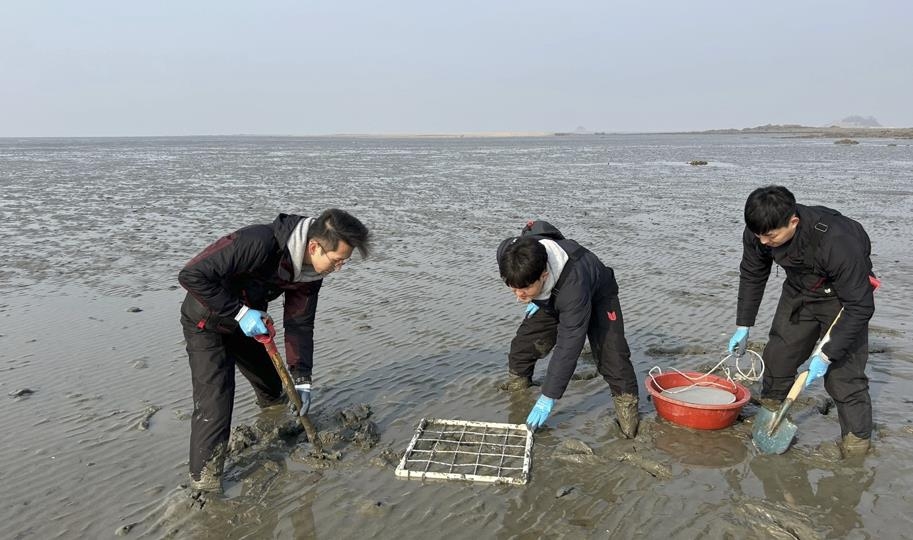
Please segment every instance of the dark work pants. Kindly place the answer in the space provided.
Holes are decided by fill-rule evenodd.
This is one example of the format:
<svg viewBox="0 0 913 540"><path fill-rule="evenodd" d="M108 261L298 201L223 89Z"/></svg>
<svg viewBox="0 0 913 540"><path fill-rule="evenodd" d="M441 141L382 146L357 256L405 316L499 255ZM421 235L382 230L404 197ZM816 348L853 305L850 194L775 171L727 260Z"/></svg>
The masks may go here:
<svg viewBox="0 0 913 540"><path fill-rule="evenodd" d="M197 328L183 319L182 324L192 377L194 412L191 420L190 473L197 480L205 464L220 447L224 447L229 438L235 388L235 365L253 386L260 406L267 406L279 401L282 396L282 383L263 345L252 338L245 337L240 331L230 334L222 334Z"/></svg>
<svg viewBox="0 0 913 540"><path fill-rule="evenodd" d="M792 295L784 288L772 323L768 342L763 353L765 368L761 396L780 400L786 397L795 379L798 369L810 356L817 342L827 331L842 306L836 299L806 299L800 295ZM870 438L873 426L872 411L868 382L865 370L868 354L868 324L853 341L846 358L830 358L831 364L824 377L824 387L836 404L842 437L851 433L861 438Z"/></svg>
<svg viewBox="0 0 913 540"><path fill-rule="evenodd" d="M630 359L630 350L624 335L624 325L620 303L617 296L612 296L593 305L587 334L598 371L609 385L613 396L624 394L638 395L638 385L635 372ZM508 359L509 372L519 376L532 377L537 360L547 355L555 345L557 337L558 319L544 309L539 309L530 317L524 319L511 343ZM614 313L616 320L610 320L607 313Z"/></svg>

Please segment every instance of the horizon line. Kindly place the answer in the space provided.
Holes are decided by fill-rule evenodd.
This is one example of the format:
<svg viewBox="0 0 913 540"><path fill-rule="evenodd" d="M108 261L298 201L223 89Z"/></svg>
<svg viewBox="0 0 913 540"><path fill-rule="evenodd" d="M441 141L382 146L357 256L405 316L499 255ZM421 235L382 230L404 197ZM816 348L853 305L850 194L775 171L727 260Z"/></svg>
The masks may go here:
<svg viewBox="0 0 913 540"><path fill-rule="evenodd" d="M720 132L742 133L746 134L761 133L765 130L772 132L807 130L861 130L865 131L892 130L909 130L913 127L890 127L884 126L872 127L808 126L797 124L767 124L752 127L740 128L714 128L699 130L663 130L651 131L647 130L619 131L600 130L568 131L515 131L511 130L452 132L421 132L331 133L309 134L267 133L221 133L199 134L174 134L92 135L0 135L0 140L5 139L118 139L141 138L187 138L252 137L275 138L508 138L603 135L723 134Z"/></svg>

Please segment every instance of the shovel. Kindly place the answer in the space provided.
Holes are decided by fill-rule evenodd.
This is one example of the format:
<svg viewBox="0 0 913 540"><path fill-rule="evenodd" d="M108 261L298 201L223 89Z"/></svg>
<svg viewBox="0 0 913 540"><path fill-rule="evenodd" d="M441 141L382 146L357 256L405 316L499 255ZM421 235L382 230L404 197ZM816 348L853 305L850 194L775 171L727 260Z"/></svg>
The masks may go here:
<svg viewBox="0 0 913 540"><path fill-rule="evenodd" d="M315 453L319 454L323 454L322 444L319 440L317 430L307 414L298 414L302 407L302 403L298 393L295 389L293 380L284 363L273 339L275 332L272 321L267 321L266 324L270 333L254 336L255 339L264 345L282 382L285 391L293 405L297 417L314 449Z"/></svg>
<svg viewBox="0 0 913 540"><path fill-rule="evenodd" d="M802 389L808 376L808 371L804 371L798 375L786 398L777 412L771 411L765 407L761 407L755 418L752 433L752 438L755 445L765 454L781 454L787 450L793 439L798 429L796 425L788 419L784 419L788 410Z"/></svg>
<svg viewBox="0 0 913 540"><path fill-rule="evenodd" d="M781 454L787 450L797 431L797 426L785 417L787 412L803 388L810 372L806 370L798 375L787 396L778 411L774 412L762 406L755 418L752 433L753 442L762 453L769 454ZM843 313L842 307L825 334L816 347L813 354L817 353L830 339L831 331Z"/></svg>

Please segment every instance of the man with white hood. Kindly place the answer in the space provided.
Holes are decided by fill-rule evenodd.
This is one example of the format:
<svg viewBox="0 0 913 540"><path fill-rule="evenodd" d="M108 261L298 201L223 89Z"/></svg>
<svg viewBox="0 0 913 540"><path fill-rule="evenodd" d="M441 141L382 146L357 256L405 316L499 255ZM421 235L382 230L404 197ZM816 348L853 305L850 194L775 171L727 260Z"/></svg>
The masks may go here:
<svg viewBox="0 0 913 540"><path fill-rule="evenodd" d="M253 386L259 405L264 408L287 402L281 381L264 347L253 336L269 333L266 324L268 303L285 294L283 319L286 361L303 405L299 414L306 414L310 406L314 343L313 334L318 295L324 276L342 268L356 248L364 258L369 252L370 232L360 221L341 209L328 209L315 218L281 213L271 224L251 225L224 236L198 254L179 272L178 281L188 291L181 309L181 319L192 376L194 410L191 422L190 462L191 491L222 492L221 481L230 429L235 387L235 365Z"/></svg>
<svg viewBox="0 0 913 540"><path fill-rule="evenodd" d="M558 229L544 221L530 221L518 237L507 238L498 246L497 257L501 277L520 302L528 303L526 314L511 344L508 360L510 379L502 388L512 390L529 388L536 361L552 352L541 394L525 422L533 430L544 424L557 400L562 397L574 372L585 341L589 340L598 371L608 384L614 401L616 417L624 437L634 438L638 425L638 385L624 331L624 323L613 269L603 264L596 255L572 240L564 238Z"/></svg>

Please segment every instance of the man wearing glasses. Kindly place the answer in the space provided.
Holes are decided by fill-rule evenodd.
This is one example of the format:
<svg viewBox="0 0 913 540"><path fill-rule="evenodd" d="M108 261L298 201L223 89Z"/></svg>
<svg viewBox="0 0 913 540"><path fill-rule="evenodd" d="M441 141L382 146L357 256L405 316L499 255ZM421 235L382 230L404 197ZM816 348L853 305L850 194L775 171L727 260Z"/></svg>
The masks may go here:
<svg viewBox="0 0 913 540"><path fill-rule="evenodd" d="M266 324L268 303L285 294L283 319L286 360L302 402L301 414L307 414L310 404L314 324L318 295L324 276L342 268L356 248L364 258L369 252L370 232L359 220L343 210L329 208L316 218L281 214L270 224L253 225L237 230L211 244L190 261L179 273L179 282L188 291L181 309L181 319L192 376L194 410L191 423L190 462L191 487L193 491L222 492L221 480L230 428L235 386L235 365L253 386L259 405L264 408L287 402L281 382L265 349L253 336L269 333Z"/></svg>

